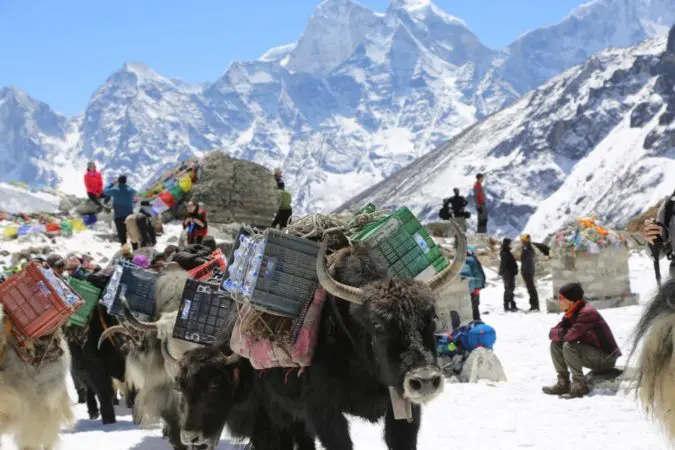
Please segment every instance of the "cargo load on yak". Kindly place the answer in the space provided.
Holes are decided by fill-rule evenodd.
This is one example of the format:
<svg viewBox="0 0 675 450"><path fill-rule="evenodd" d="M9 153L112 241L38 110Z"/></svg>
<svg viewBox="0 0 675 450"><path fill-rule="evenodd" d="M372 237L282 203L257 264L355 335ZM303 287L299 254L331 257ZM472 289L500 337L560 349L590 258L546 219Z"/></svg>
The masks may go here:
<svg viewBox="0 0 675 450"><path fill-rule="evenodd" d="M15 337L17 346L14 350L24 362L38 366L55 360L61 357L62 352L53 337L73 314L79 310L85 303L78 293L52 271L48 266L32 261L22 268L22 270L10 276L0 284L0 302L5 314L5 323L1 325Z"/></svg>
<svg viewBox="0 0 675 450"><path fill-rule="evenodd" d="M368 204L349 221L333 216L315 214L293 220L284 232L270 228L260 233L244 226L237 237L228 264L227 276L220 286L236 303L238 316L230 344L233 351L249 359L254 368L290 367L300 368L311 365L314 348L318 334L322 308L326 299L326 293L319 282L317 264L322 242L326 243L327 249L335 251L360 243L368 244L379 263L386 267L391 278L410 278L426 280L448 267L449 263L416 217L405 206L393 212L377 211L374 205ZM328 255L329 264L333 255Z"/></svg>

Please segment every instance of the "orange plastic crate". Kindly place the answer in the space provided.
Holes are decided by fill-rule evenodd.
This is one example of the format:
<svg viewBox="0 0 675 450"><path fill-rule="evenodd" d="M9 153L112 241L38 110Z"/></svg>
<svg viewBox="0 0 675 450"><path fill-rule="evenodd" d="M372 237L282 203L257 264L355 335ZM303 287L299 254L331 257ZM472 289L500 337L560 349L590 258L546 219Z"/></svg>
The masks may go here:
<svg viewBox="0 0 675 450"><path fill-rule="evenodd" d="M67 289L69 295L76 299L73 305L69 305L57 292L57 290L44 275L37 263L31 262L19 272L7 279L4 283L0 284L0 302L3 306L5 313L19 331L29 339L34 339L51 333L66 322L72 313L84 304L84 300L64 282L61 289Z"/></svg>
<svg viewBox="0 0 675 450"><path fill-rule="evenodd" d="M219 266L221 271L224 271L226 267L226 262L225 258L220 249L216 249L211 255L213 258L205 263L193 269L188 272L188 276L198 281L206 281L211 277L214 266Z"/></svg>

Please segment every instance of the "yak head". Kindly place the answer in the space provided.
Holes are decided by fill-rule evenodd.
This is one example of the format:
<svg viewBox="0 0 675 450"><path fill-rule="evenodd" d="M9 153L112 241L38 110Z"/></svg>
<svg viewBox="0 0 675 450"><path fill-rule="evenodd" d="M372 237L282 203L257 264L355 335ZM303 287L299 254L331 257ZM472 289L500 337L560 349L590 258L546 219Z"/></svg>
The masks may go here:
<svg viewBox="0 0 675 450"><path fill-rule="evenodd" d="M463 266L466 255L466 240L460 229L455 226L456 248L454 262L425 282L409 279L388 279L386 271L378 270L376 260L368 247L358 246L340 251L332 264L332 270L339 282L330 274L325 262L326 242L322 246L317 259L317 271L319 282L324 289L335 297L351 302L349 309L349 320L357 325L350 332L363 348L382 381L405 399L413 403L420 404L430 401L443 391L443 374L437 363L435 341L436 291L455 278Z"/></svg>
<svg viewBox="0 0 675 450"><path fill-rule="evenodd" d="M181 396L181 439L184 445L188 446L213 445L218 442L223 428L233 405L246 389L241 385L240 366L240 356L234 353L227 357L218 348L210 346L200 348L187 352L180 361L178 374L175 385Z"/></svg>

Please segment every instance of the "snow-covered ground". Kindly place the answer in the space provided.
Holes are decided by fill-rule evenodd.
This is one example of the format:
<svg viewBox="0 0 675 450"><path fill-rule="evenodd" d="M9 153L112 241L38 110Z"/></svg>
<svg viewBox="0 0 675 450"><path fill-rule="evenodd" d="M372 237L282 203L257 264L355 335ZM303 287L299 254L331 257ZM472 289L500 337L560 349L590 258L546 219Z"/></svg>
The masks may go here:
<svg viewBox="0 0 675 450"><path fill-rule="evenodd" d="M542 313L530 314L501 313L502 288L495 273L487 269L488 286L482 293L482 311L490 312L483 319L496 328L498 335L495 350L503 365L508 381L501 384L447 384L441 397L424 408L418 448L424 450L467 448L559 450L580 449L644 450L665 450L669 448L658 427L643 416L632 392L609 396L597 396L565 401L544 395L541 386L555 382L555 375L548 354L548 331L559 319L559 315ZM75 405L77 420L74 430L63 432L61 450L94 448L98 450L129 449L149 450L170 448L167 441L161 439L161 428L140 429L132 423L129 409L118 407L118 424L104 427L97 421L89 421L85 405ZM645 303L656 288L650 260L641 255L634 255L630 261L632 290L640 294L642 305L602 311L624 353L618 364L625 363L630 344L630 335ZM69 239L57 238L55 246L62 254L75 249L109 257L118 248L116 244L103 241L88 231ZM352 419L352 435L355 450L378 450L386 448L382 439L382 426L368 424L358 419ZM168 225L157 247L161 250L168 240L177 235L179 227ZM238 449L244 447L224 436L219 449ZM2 243L1 247L11 252L27 245L14 241ZM527 295L519 288L517 302L520 307L527 307ZM2 441L2 449L9 450L17 449L6 436ZM550 281L540 289L551 289ZM72 398L77 398L71 386Z"/></svg>
<svg viewBox="0 0 675 450"><path fill-rule="evenodd" d="M21 212L28 213L38 212L57 213L60 198L54 195L44 192L33 192L20 187L5 183L0 183L0 211L5 211L14 214Z"/></svg>

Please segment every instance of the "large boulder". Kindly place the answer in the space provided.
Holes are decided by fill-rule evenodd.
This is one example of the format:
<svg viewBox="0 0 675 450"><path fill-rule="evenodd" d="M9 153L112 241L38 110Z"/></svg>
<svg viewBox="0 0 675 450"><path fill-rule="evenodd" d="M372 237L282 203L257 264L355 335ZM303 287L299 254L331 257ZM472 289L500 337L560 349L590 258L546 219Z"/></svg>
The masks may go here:
<svg viewBox="0 0 675 450"><path fill-rule="evenodd" d="M222 152L216 151L207 155L201 162L198 180L190 193L191 198L202 203L208 214L209 222L218 224L241 223L267 227L272 223L280 201L280 195L272 172L261 165L248 161L235 159Z"/></svg>

